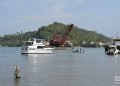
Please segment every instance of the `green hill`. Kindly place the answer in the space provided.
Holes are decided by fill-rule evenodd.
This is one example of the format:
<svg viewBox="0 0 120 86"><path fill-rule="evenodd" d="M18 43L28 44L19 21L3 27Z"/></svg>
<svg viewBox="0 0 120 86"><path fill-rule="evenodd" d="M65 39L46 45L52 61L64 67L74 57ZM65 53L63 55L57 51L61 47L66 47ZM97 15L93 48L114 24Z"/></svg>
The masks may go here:
<svg viewBox="0 0 120 86"><path fill-rule="evenodd" d="M63 35L65 33L67 25L61 23L55 22L54 23L47 26L43 26L37 29L39 30L35 31L23 32L18 32L14 34L1 36L0 39L0 45L5 46L21 46L22 41L28 40L30 38L39 38L43 39L48 40L52 39L54 33L58 33L59 35ZM110 40L110 39L102 34L97 33L94 31L89 31L82 28L78 28L77 25L72 31L70 35L70 39L72 43L76 46L77 45L83 45L83 41L84 42L87 44L89 44L91 42L97 43L98 42L103 42L103 43Z"/></svg>

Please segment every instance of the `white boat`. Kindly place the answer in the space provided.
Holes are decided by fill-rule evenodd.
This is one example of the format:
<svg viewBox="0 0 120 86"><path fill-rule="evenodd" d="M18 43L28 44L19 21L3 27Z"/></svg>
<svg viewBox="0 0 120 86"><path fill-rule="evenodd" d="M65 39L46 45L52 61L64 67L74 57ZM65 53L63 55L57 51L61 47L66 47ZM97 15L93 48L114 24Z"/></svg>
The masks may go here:
<svg viewBox="0 0 120 86"><path fill-rule="evenodd" d="M112 44L107 45L106 47L105 45L105 52L107 55L111 55L120 54L120 38L115 38L113 39L112 40Z"/></svg>
<svg viewBox="0 0 120 86"><path fill-rule="evenodd" d="M43 42L43 39L37 39L33 38L35 39L30 39L29 41L25 41L24 40L23 45L21 49L21 53L24 54L48 54L53 53L54 48L46 46L45 42Z"/></svg>

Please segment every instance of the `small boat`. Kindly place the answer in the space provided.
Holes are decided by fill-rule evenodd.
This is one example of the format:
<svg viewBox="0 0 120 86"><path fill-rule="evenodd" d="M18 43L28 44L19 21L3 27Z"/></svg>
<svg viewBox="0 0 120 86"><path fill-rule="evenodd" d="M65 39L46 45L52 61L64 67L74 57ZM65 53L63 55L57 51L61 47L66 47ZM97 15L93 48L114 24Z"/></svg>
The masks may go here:
<svg viewBox="0 0 120 86"><path fill-rule="evenodd" d="M113 39L112 40L112 44L106 45L105 48L105 52L107 55L111 55L120 54L120 39L119 38L115 38Z"/></svg>
<svg viewBox="0 0 120 86"><path fill-rule="evenodd" d="M53 53L54 48L50 47L47 45L45 44L47 43L42 40L44 39L37 39L33 38L35 39L30 39L27 41L25 41L24 40L23 45L21 49L21 53L24 54L48 54Z"/></svg>
<svg viewBox="0 0 120 86"><path fill-rule="evenodd" d="M80 49L78 48L75 49L73 48L72 47L73 51L74 54L75 52L78 53L84 53L84 49L83 51L80 47Z"/></svg>
<svg viewBox="0 0 120 86"><path fill-rule="evenodd" d="M118 47L114 45L110 45L106 48L105 49L105 53L108 55L112 55L119 54L120 52L117 48Z"/></svg>

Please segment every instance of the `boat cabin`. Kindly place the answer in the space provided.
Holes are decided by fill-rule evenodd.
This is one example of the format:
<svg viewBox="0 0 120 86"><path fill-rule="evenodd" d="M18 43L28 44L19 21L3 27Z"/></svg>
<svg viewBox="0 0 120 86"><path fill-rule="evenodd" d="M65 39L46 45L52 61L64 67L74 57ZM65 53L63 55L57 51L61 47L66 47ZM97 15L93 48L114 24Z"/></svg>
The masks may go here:
<svg viewBox="0 0 120 86"><path fill-rule="evenodd" d="M113 39L113 46L114 44L119 51L120 49L120 38L115 38L117 39Z"/></svg>
<svg viewBox="0 0 120 86"><path fill-rule="evenodd" d="M107 55L111 55L118 54L120 53L120 39L112 39L112 44L108 45L105 46L105 52Z"/></svg>
<svg viewBox="0 0 120 86"><path fill-rule="evenodd" d="M21 53L24 54L46 54L44 53L48 54L46 53L52 53L54 48L52 48L48 46L46 46L46 44L43 39L29 39L28 41L24 41L23 44L22 48L21 49Z"/></svg>

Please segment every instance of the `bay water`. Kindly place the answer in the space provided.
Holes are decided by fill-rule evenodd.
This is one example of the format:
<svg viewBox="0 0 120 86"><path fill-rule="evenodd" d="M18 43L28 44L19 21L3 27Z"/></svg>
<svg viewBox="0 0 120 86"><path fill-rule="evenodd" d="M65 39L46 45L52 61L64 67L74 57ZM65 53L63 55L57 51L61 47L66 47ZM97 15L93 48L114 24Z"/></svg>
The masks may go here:
<svg viewBox="0 0 120 86"><path fill-rule="evenodd" d="M104 50L104 48L81 48L81 50L84 50L84 53L71 52L73 51L72 49L56 50L51 54L26 54L22 55L21 52L21 48L19 47L0 47L0 86L119 86L120 84L120 55L115 55L111 56L105 55ZM19 66L21 78L16 80L13 74L15 70L15 65Z"/></svg>

